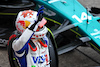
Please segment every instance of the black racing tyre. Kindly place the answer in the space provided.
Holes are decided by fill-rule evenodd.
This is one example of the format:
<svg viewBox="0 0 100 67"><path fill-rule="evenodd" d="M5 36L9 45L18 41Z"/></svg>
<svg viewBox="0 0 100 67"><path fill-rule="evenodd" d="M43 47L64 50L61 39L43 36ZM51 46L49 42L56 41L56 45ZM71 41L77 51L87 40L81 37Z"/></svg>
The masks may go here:
<svg viewBox="0 0 100 67"><path fill-rule="evenodd" d="M49 43L48 47L49 47L50 61L50 67L58 67L58 56L56 50L55 45L53 45L53 43L51 39L49 37ZM14 50L12 48L12 41L17 37L13 38L8 42L9 44L7 46L8 52L8 56L10 64L11 67L20 67L17 61L17 60L14 55Z"/></svg>
<svg viewBox="0 0 100 67"><path fill-rule="evenodd" d="M51 67L58 67L58 56L55 48L53 44L49 38L49 47L48 45L49 49L50 59L50 63Z"/></svg>

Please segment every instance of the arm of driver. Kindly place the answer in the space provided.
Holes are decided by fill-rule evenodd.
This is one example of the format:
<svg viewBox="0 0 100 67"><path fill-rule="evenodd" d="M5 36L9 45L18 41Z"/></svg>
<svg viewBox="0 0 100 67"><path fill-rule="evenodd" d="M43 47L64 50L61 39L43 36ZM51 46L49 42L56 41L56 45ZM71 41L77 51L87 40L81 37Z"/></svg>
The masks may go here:
<svg viewBox="0 0 100 67"><path fill-rule="evenodd" d="M22 49L25 44L28 43L28 42L31 38L34 33L32 32L34 31L32 31L27 28L18 39L14 40L12 44L12 49L13 47L14 51L18 51Z"/></svg>

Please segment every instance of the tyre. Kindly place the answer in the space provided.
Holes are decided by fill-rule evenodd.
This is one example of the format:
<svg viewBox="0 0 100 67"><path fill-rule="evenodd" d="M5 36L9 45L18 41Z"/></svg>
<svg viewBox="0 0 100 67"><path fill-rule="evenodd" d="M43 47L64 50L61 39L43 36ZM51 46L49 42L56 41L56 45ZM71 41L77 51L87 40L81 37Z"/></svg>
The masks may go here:
<svg viewBox="0 0 100 67"><path fill-rule="evenodd" d="M58 67L58 58L57 60L58 56L56 50L53 44L49 38L49 47L48 45L49 49L50 59L50 67Z"/></svg>
<svg viewBox="0 0 100 67"><path fill-rule="evenodd" d="M11 67L20 67L18 63L16 57L15 59L14 50L12 48L12 41L16 38L14 33L13 35L10 36L13 37L12 39L10 38L8 39L11 39L8 43L9 43L7 46L8 52L8 56L10 64ZM56 50L55 46L54 46L52 41L48 36L49 40L49 46L48 44L50 58L50 67L58 67L58 58L57 55L58 57Z"/></svg>

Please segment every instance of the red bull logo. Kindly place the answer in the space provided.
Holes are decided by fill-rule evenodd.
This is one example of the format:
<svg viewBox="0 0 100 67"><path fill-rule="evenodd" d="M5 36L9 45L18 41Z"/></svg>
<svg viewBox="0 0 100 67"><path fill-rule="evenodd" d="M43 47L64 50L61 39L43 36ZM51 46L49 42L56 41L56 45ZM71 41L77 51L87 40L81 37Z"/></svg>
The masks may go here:
<svg viewBox="0 0 100 67"><path fill-rule="evenodd" d="M21 30L18 26L17 24L16 26L17 30L21 32L23 32L23 30Z"/></svg>
<svg viewBox="0 0 100 67"><path fill-rule="evenodd" d="M30 24L30 22L29 21L25 21L19 20L21 21L18 21L16 26L19 31L21 32L25 31L23 30L26 29ZM23 28L20 27L21 25L22 27Z"/></svg>
<svg viewBox="0 0 100 67"><path fill-rule="evenodd" d="M19 21L16 23L20 23L21 26L25 27L25 22L23 21Z"/></svg>
<svg viewBox="0 0 100 67"><path fill-rule="evenodd" d="M22 29L26 29L25 24L25 22L23 21L19 21L16 23L20 25L16 25L17 29L21 32L25 31ZM21 26L22 26L22 28L18 27Z"/></svg>

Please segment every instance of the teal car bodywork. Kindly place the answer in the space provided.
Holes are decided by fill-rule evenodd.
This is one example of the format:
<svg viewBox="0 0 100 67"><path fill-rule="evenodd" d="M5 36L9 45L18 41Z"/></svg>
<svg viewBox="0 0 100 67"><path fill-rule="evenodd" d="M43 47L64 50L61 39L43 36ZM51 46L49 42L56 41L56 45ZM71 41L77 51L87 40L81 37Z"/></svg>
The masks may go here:
<svg viewBox="0 0 100 67"><path fill-rule="evenodd" d="M88 10L87 12L87 9L83 6L76 0L33 0L36 4L36 8L34 9L38 9L41 5L44 5L45 9L44 8L44 13L47 20L51 20L60 25L63 23L64 19L68 19L70 22L70 24L72 24L76 27L73 29L70 29L75 32L76 32L77 35L78 33L79 37L88 37L91 42L92 42L91 45L97 49L99 50L100 48L100 22L99 24L98 19L100 19L99 17L95 17L92 15L91 14ZM78 30L75 29L77 27Z"/></svg>

